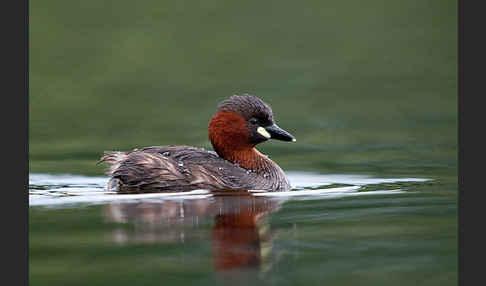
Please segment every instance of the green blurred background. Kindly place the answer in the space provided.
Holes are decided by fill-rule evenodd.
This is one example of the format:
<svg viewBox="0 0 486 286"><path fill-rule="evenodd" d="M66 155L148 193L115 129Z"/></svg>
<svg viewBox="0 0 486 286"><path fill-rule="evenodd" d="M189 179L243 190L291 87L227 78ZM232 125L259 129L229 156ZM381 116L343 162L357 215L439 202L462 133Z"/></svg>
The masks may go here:
<svg viewBox="0 0 486 286"><path fill-rule="evenodd" d="M259 96L273 107L278 124L297 137L297 143L269 142L258 146L286 171L309 171L322 173L367 174L382 177L416 177L434 179L430 183L368 186L379 190L401 188L409 192L402 195L288 202L281 210L270 216L270 226L281 233L274 246L291 255L277 264L266 281L271 285L456 285L457 278L457 1L448 0L292 1L95 1L46 0L30 1L29 136L30 172L102 175L104 168L95 164L104 150L126 150L154 145L180 144L211 148L207 135L207 124L220 101L234 94L247 92ZM106 223L101 215L104 205L86 208L48 209L29 207L29 279L37 285L163 285L213 285L209 240L212 218L201 218L201 227L188 230L187 234L202 233L201 239L180 244L132 245L122 248L103 240L105 234L116 226Z"/></svg>
<svg viewBox="0 0 486 286"><path fill-rule="evenodd" d="M307 170L325 173L356 173L427 176L441 174L455 175L457 166L457 1L399 1L395 0L341 1L84 1L30 1L30 97L29 150L31 172L68 173L101 175L104 169L94 164L104 150L130 150L136 147L175 144L211 147L207 138L207 124L220 101L233 94L246 92L259 96L273 107L278 124L296 136L297 143L270 142L259 146L261 150L268 154L286 170Z"/></svg>

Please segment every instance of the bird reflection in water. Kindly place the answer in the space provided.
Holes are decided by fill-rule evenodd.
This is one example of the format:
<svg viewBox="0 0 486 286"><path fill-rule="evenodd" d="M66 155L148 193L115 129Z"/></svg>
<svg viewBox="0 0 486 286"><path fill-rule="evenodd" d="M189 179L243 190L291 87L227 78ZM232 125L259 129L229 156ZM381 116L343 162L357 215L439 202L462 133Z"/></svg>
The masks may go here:
<svg viewBox="0 0 486 286"><path fill-rule="evenodd" d="M187 240L205 240L210 239L213 256L213 264L216 271L224 273L237 272L243 270L252 270L265 271L270 268L275 257L272 253L272 244L275 232L270 229L267 215L278 210L284 201L260 196L254 196L248 193L240 193L240 194L221 192L209 198L200 199L168 200L158 202L116 203L109 204L104 210L104 216L110 222L134 224L135 229L120 228L109 234L109 240L119 243L155 243L174 242L183 243ZM198 230L199 224L206 220L212 220L212 226L210 232Z"/></svg>

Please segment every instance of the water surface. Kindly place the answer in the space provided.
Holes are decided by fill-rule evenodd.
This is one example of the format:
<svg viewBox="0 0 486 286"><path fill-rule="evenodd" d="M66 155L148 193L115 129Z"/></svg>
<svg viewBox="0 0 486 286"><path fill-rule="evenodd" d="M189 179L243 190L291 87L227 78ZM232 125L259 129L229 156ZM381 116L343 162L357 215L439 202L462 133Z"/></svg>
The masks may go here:
<svg viewBox="0 0 486 286"><path fill-rule="evenodd" d="M422 285L450 285L456 277L456 236L453 221L456 214L455 201L445 197L423 193L423 188L432 187L438 183L428 178L379 178L370 176L337 174L329 175L300 172L287 172L294 190L280 193L257 192L247 193L211 192L203 190L181 193L159 194L116 194L105 190L107 177L98 176L30 174L30 279L38 285L93 285L117 284L122 285L172 285L179 282L185 285L246 285L250 284L265 285L319 285L333 283L376 285L411 283Z"/></svg>
<svg viewBox="0 0 486 286"><path fill-rule="evenodd" d="M108 181L108 177L92 177L67 174L61 175L39 174L31 174L29 178L29 206L43 205L48 206L82 204L94 204L113 201L147 200L188 199L211 198L216 194L207 190L199 190L175 193L124 194L120 195L115 192L107 190L106 186ZM267 192L256 190L248 190L252 196L278 197L284 198L297 197L304 197L304 199L319 198L336 198L348 196L382 194L403 193L401 189L389 189L393 187L400 188L400 183L425 182L431 180L423 178L377 178L361 175L325 175L302 172L288 172L292 185L292 190L285 192ZM383 186L383 190L361 192L367 185L376 187Z"/></svg>

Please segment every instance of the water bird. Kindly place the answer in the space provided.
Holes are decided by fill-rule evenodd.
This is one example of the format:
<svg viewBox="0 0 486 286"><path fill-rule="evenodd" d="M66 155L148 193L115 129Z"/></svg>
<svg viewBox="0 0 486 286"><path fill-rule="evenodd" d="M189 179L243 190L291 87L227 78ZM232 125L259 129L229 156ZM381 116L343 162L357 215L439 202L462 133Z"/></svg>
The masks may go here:
<svg viewBox="0 0 486 286"><path fill-rule="evenodd" d="M208 126L209 139L215 151L210 151L203 148L178 145L155 146L132 150L128 152L106 151L97 163L105 162L111 164L105 173L110 177L107 188L122 193L169 192L189 191L197 189L214 190L237 190L286 191L290 190L291 186L285 173L278 165L267 156L258 151L255 146L270 139L293 142L297 140L290 134L275 123L273 112L269 105L256 96L246 94L232 96L219 103L216 112L211 119Z"/></svg>

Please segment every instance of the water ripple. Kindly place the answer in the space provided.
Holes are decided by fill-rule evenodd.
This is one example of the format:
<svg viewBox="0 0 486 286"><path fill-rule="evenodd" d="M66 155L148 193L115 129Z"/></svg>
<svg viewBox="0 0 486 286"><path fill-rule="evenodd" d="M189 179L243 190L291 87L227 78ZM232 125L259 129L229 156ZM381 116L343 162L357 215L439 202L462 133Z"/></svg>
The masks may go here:
<svg viewBox="0 0 486 286"><path fill-rule="evenodd" d="M215 194L210 191L204 190L197 190L188 192L137 194L118 194L105 189L109 178L102 176L88 176L64 174L57 175L51 174L30 174L29 179L29 206L45 206L82 204L103 204L113 201L137 202L144 201L160 201L178 199L205 199L210 198ZM253 195L286 199L308 200L317 199L327 199L367 195L399 194L405 192L398 184L404 183L429 181L431 179L417 178L378 178L362 175L332 174L324 174L301 172L288 172L287 174L293 187L293 191L283 192L264 192L256 190L249 190ZM365 190L363 188L377 184L382 189ZM389 184L382 187L381 184Z"/></svg>

